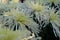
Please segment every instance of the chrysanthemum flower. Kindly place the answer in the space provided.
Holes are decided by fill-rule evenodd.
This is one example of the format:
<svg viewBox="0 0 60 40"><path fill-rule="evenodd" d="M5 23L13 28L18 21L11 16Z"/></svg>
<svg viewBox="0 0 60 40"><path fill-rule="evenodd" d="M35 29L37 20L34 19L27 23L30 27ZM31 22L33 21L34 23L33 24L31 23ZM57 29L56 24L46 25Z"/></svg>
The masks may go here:
<svg viewBox="0 0 60 40"><path fill-rule="evenodd" d="M60 28L60 16L57 11L57 13L55 13L54 9L48 9L50 10L46 10L44 13L40 14L44 16L43 18L45 18L45 20L46 20L50 23L52 24L54 33L55 35L56 37L56 35L60 37L60 33L59 28L60 30L59 26ZM48 19L49 19L49 20L48 21Z"/></svg>
<svg viewBox="0 0 60 40"><path fill-rule="evenodd" d="M50 15L50 22L54 22L56 25L60 26L60 19L58 14L53 12L51 12Z"/></svg>
<svg viewBox="0 0 60 40"><path fill-rule="evenodd" d="M1 23L0 25L0 40L23 40L25 37L26 39L26 37L29 32L30 31L28 31L25 29L21 30L23 31L18 30L16 31L10 30L6 28L2 28ZM28 33L27 34L27 32L28 32Z"/></svg>
<svg viewBox="0 0 60 40"><path fill-rule="evenodd" d="M34 3L34 1L31 1L31 4L30 2L28 3L30 7L34 10L38 11L42 11L44 8L45 7L37 2L38 3Z"/></svg>
<svg viewBox="0 0 60 40"><path fill-rule="evenodd" d="M17 21L17 22L22 24L28 26L28 28L32 30L33 33L37 34L39 32L38 25L38 24L34 22L31 18L28 17L30 16L27 16L23 13L16 10L15 10L8 12L4 15L7 16L5 15L10 16L12 16L13 19Z"/></svg>
<svg viewBox="0 0 60 40"><path fill-rule="evenodd" d="M29 21L30 24L30 20L28 20L30 18L26 16L25 15L22 11L21 14L19 11L15 10L11 10L10 12L6 12L6 15L9 16L13 16L13 20L14 19L19 22L23 23L23 24L28 22Z"/></svg>

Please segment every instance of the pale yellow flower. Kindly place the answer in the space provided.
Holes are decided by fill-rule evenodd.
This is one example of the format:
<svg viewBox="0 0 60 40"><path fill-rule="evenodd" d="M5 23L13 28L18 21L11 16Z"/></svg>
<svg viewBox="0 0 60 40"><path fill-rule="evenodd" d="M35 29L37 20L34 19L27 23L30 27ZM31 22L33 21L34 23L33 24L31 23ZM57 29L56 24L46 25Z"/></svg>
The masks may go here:
<svg viewBox="0 0 60 40"><path fill-rule="evenodd" d="M50 16L50 21L53 22L59 26L60 26L60 20L59 16L55 13L51 13Z"/></svg>
<svg viewBox="0 0 60 40"><path fill-rule="evenodd" d="M30 7L34 10L38 11L42 11L44 8L44 6L38 3L30 2L32 3L28 3Z"/></svg>
<svg viewBox="0 0 60 40"><path fill-rule="evenodd" d="M53 22L53 20L58 20L59 19L57 15L58 14L52 13L50 14L50 18Z"/></svg>
<svg viewBox="0 0 60 40"><path fill-rule="evenodd" d="M31 33L24 27L22 27L22 30L18 30L14 31L7 28L3 28L1 23L0 26L0 40L21 40L27 37L26 35L29 33L27 32ZM20 25L23 26L25 25Z"/></svg>
<svg viewBox="0 0 60 40"><path fill-rule="evenodd" d="M16 22L21 22L22 24L31 23L32 20L28 17L30 16L26 16L23 12L19 12L18 10L11 10L10 12L6 12L5 15L6 16L12 16L14 20L18 21Z"/></svg>

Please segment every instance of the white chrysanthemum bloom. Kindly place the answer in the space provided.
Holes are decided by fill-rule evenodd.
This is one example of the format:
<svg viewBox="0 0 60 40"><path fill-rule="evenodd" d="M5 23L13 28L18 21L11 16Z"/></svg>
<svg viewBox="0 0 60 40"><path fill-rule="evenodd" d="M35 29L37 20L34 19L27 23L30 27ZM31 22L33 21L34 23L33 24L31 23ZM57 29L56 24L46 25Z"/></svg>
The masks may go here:
<svg viewBox="0 0 60 40"><path fill-rule="evenodd" d="M29 29L31 29L33 33L37 34L39 31L38 27L39 27L37 23L35 23L31 18L30 19L28 15L27 17L24 13L17 11L19 10L12 10L14 11L10 10L12 11L6 13L5 16L13 16L11 17L19 23L24 24L22 25L27 25Z"/></svg>
<svg viewBox="0 0 60 40"><path fill-rule="evenodd" d="M36 17L34 18L38 20L42 28L43 26L44 23L44 27L49 23L47 22L49 21L45 20L49 18L47 16L49 15L45 12L48 8L49 10L49 7L41 4L32 2L31 5L32 9L35 10L34 13L31 14L35 14ZM40 22L45 21L42 23ZM34 6L33 7L33 5L34 5ZM34 7L35 7L35 8L34 9ZM44 14L46 15L43 15Z"/></svg>
<svg viewBox="0 0 60 40"><path fill-rule="evenodd" d="M6 15L4 16L12 16L14 20L18 21L17 22L21 21L20 22L24 24L24 23L28 22L30 20L27 21L28 18L29 20L29 17L25 16L26 15L22 12L17 11L19 10L11 10L10 12L6 12ZM26 18L26 19L25 20L25 18ZM29 23L30 23L31 22L29 22Z"/></svg>
<svg viewBox="0 0 60 40"><path fill-rule="evenodd" d="M53 13L56 11L53 9L49 9L48 11L48 9L44 11L40 14L44 16L45 19L45 17L49 19L50 22L54 22L55 23L59 26L60 26L59 23L60 25L59 21L60 19L58 13Z"/></svg>
<svg viewBox="0 0 60 40"><path fill-rule="evenodd" d="M50 20L52 24L54 29L53 30L55 34L55 37L57 34L60 38L60 14L59 16L60 13L59 12L55 13L52 12L50 15L50 19L52 20Z"/></svg>
<svg viewBox="0 0 60 40"><path fill-rule="evenodd" d="M52 24L54 33L55 33L55 37L56 36L58 35L60 38L60 33L59 28L60 30L59 26L60 28L60 14L59 16L60 12L58 15L58 11L57 13L53 13L56 11L54 9L51 9L47 10L43 13L41 14L46 17L43 18L47 17L46 18L45 20L46 20ZM47 12L47 13L46 14L46 12Z"/></svg>
<svg viewBox="0 0 60 40"><path fill-rule="evenodd" d="M3 18L2 20L0 19L2 22L0 23L2 25L0 26L0 40L24 40L24 38L27 38L28 36L30 36L30 31L27 30L24 24L22 24L24 22L23 19L21 21L23 21L23 22L19 22L20 26L21 26L22 30L20 29L19 30L17 29L18 26L17 26L18 24L17 24L18 21L16 20L17 22L16 22L13 24L13 19L16 19L14 17L16 17L17 15L14 15L14 12L18 14L19 12L17 13L17 11L15 11L15 10L12 12L12 9L11 12L10 12L11 14L8 15L4 15L4 17L0 17ZM16 31L13 31L16 24ZM6 24L7 23L9 26L4 26L4 24ZM23 14L20 16L23 17ZM13 14L12 16L11 14ZM12 17L14 15L14 17ZM7 13L8 14L9 12ZM3 21L3 20L5 20Z"/></svg>
<svg viewBox="0 0 60 40"><path fill-rule="evenodd" d="M60 18L58 14L59 13L53 13L56 11L54 9L50 9L48 10L47 10L43 13L41 14L44 15L47 17L45 18L49 18L50 23L51 22L53 22L59 26L60 26L60 20L59 22ZM47 12L47 13L46 14L46 12Z"/></svg>
<svg viewBox="0 0 60 40"><path fill-rule="evenodd" d="M53 22L60 27L60 18L58 14L59 13L54 13L54 11L52 9L50 12L50 22Z"/></svg>
<svg viewBox="0 0 60 40"><path fill-rule="evenodd" d="M1 25L3 24L0 24L0 40L24 40L22 39L27 38L28 35L26 34L29 34L29 31L25 29L24 28L21 32L20 30L14 31L4 28L3 29Z"/></svg>
<svg viewBox="0 0 60 40"><path fill-rule="evenodd" d="M38 3L37 1L36 3L33 1L29 2L27 2L30 8L32 8L32 9L37 11L41 11L46 7L44 6L43 5Z"/></svg>
<svg viewBox="0 0 60 40"><path fill-rule="evenodd" d="M35 14L36 17L34 18L38 20L42 27L43 25L44 24L45 24L44 27L48 24L47 18L49 21L49 18L47 16L49 15L47 11L48 11L49 7L47 6L43 6L41 10L39 8L39 12L38 10L34 11L34 13L31 13L34 15ZM45 21L42 23L40 22ZM38 8L38 7L37 6L37 8ZM44 7L44 8L43 9L43 7Z"/></svg>
<svg viewBox="0 0 60 40"><path fill-rule="evenodd" d="M48 9L50 7L43 5L43 4L38 2L37 0L37 2L33 1L29 2L27 1L28 4L31 9L35 11L31 12L34 16L34 13L36 15L35 20L37 18L40 24L43 20L46 20L44 18L48 17L44 15L42 15L44 11ZM48 24L46 21L42 24L41 23L41 27L45 22ZM45 24L45 26L46 26L46 25Z"/></svg>

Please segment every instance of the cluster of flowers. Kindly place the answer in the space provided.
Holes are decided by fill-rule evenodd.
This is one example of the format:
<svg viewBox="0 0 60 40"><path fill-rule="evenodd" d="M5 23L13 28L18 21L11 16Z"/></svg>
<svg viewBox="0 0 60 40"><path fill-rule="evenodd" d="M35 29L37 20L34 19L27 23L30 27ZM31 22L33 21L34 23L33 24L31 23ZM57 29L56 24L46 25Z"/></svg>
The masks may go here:
<svg viewBox="0 0 60 40"><path fill-rule="evenodd" d="M0 4L0 40L26 40L30 39L33 40L37 40L37 39L41 40L40 36L39 38L35 38L38 37L41 31L50 23L52 24L53 30L52 30L54 33L56 38L58 36L60 39L60 30L59 32L60 28L60 3L59 5L60 1L60 0L25 0L24 3L14 3L4 4ZM30 37L29 36L32 34L35 34ZM27 38L28 36L29 38Z"/></svg>

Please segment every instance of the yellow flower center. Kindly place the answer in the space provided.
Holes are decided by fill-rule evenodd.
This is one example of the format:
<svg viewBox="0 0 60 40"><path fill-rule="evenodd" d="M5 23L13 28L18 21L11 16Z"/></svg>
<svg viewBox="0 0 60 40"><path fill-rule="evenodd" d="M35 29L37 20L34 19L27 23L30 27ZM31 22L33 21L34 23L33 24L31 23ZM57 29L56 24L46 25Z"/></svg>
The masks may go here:
<svg viewBox="0 0 60 40"><path fill-rule="evenodd" d="M37 11L42 11L44 8L44 6L40 5L42 4L32 2L28 4L30 5L29 6L33 9Z"/></svg>

